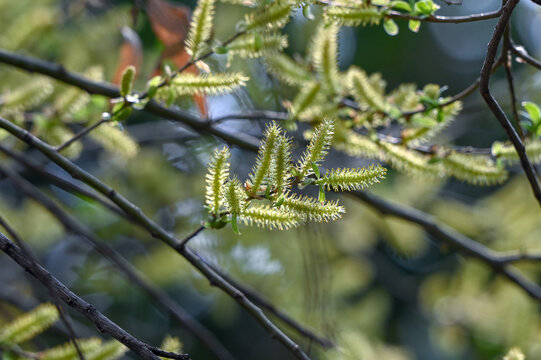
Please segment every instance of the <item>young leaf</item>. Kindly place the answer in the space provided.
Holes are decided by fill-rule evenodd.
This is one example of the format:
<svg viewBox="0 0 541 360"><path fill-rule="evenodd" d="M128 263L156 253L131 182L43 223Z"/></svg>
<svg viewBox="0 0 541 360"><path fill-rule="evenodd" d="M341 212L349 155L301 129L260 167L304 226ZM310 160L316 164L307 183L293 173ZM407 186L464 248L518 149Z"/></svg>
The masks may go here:
<svg viewBox="0 0 541 360"><path fill-rule="evenodd" d="M408 28L413 32L417 33L419 30L421 25L421 21L412 19L411 18L408 22Z"/></svg>
<svg viewBox="0 0 541 360"><path fill-rule="evenodd" d="M196 8L194 12L190 26L190 30L186 41L187 51L193 60L199 58L202 54L206 47L206 44L210 38L212 29L212 25L214 14L214 0L199 0Z"/></svg>
<svg viewBox="0 0 541 360"><path fill-rule="evenodd" d="M530 119L534 125L538 125L541 121L541 112L540 108L534 103L525 101L520 104L526 109L526 110L530 118Z"/></svg>
<svg viewBox="0 0 541 360"><path fill-rule="evenodd" d="M120 93L122 97L126 97L126 96L131 94L134 80L135 78L135 66L131 65L125 68L122 74L121 81Z"/></svg>
<svg viewBox="0 0 541 360"><path fill-rule="evenodd" d="M397 24L395 23L393 19L389 18L384 21L383 26L386 33L391 36L395 36L399 33L399 29Z"/></svg>

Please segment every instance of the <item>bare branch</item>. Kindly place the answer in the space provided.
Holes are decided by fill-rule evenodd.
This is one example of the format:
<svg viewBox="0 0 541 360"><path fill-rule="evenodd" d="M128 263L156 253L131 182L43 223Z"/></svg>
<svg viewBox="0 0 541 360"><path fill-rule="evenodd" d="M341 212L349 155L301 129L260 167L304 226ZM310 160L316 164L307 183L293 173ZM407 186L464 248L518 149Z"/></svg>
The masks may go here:
<svg viewBox="0 0 541 360"><path fill-rule="evenodd" d="M487 54L481 71L480 84L480 92L491 110L506 132L513 145L514 146L531 187L535 196L541 207L541 189L533 167L526 154L525 147L520 137L509 121L506 115L496 100L492 95L489 88L490 75L494 64L498 46L503 35L514 8L519 0L508 0L503 7L502 14L496 26L493 34L488 46Z"/></svg>
<svg viewBox="0 0 541 360"><path fill-rule="evenodd" d="M0 233L0 249L15 261L26 271L39 281L45 285L48 281L52 286L52 288L56 295L64 302L90 320L100 332L106 333L125 345L144 359L157 360L161 359L156 355L183 360L190 360L189 356L185 354L181 355L166 353L143 342L127 332L100 312L92 305L82 299L74 293L39 264L33 266L31 260L26 257L22 250L9 240L4 234ZM157 355L153 353L157 351Z"/></svg>
<svg viewBox="0 0 541 360"><path fill-rule="evenodd" d="M532 57L526 50L523 46L512 44L511 51L521 60L536 68L541 70L541 61L538 60Z"/></svg>

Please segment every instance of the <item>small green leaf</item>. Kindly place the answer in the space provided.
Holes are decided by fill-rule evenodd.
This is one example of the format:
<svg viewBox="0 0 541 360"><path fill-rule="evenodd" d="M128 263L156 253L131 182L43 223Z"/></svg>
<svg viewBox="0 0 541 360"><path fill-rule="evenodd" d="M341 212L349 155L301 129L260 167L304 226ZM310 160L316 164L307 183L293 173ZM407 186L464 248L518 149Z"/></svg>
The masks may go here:
<svg viewBox="0 0 541 360"><path fill-rule="evenodd" d="M114 121L119 122L124 120L131 114L133 110L131 106L122 106L118 111L114 111L113 115L112 113L111 121ZM119 105L124 105L122 104L116 104Z"/></svg>
<svg viewBox="0 0 541 360"><path fill-rule="evenodd" d="M258 32L254 32L253 37L254 35L254 51L256 52L260 50L263 46L263 40L261 36Z"/></svg>
<svg viewBox="0 0 541 360"><path fill-rule="evenodd" d="M399 33L399 29L397 25L394 21L393 19L389 18L383 22L383 27L386 33L391 36L395 36Z"/></svg>
<svg viewBox="0 0 541 360"><path fill-rule="evenodd" d="M304 187L310 185L315 182L315 179L311 178L306 178L302 183L301 185Z"/></svg>
<svg viewBox="0 0 541 360"><path fill-rule="evenodd" d="M419 31L421 23L421 21L417 20L409 20L408 24L408 28L413 32L417 33Z"/></svg>
<svg viewBox="0 0 541 360"><path fill-rule="evenodd" d="M311 9L310 5L305 5L302 9L303 15L306 19L310 20L314 20L315 18L315 17L312 12Z"/></svg>
<svg viewBox="0 0 541 360"><path fill-rule="evenodd" d="M125 97L131 93L134 79L135 77L135 67L131 65L127 67L126 67L123 72L121 82L121 88L120 90L121 96Z"/></svg>
<svg viewBox="0 0 541 360"><path fill-rule="evenodd" d="M282 205L284 203L285 199L284 195L281 195L273 205L274 207L278 207Z"/></svg>
<svg viewBox="0 0 541 360"><path fill-rule="evenodd" d="M317 179L318 178L319 180L320 176L320 172L318 167L317 164L313 163L312 164L312 168Z"/></svg>
<svg viewBox="0 0 541 360"><path fill-rule="evenodd" d="M214 50L215 53L218 54L225 54L227 53L229 49L227 47L221 46L217 46Z"/></svg>
<svg viewBox="0 0 541 360"><path fill-rule="evenodd" d="M232 214L231 219L231 224L232 228L235 233L235 234L239 235L241 234L238 228L237 219L237 214Z"/></svg>
<svg viewBox="0 0 541 360"><path fill-rule="evenodd" d="M392 1L391 3L390 1L389 7L396 10L401 10L410 13L412 9L409 3L408 3L404 1Z"/></svg>
<svg viewBox="0 0 541 360"><path fill-rule="evenodd" d="M369 2L373 5L380 6L384 6L388 4L389 4L389 0L372 0Z"/></svg>
<svg viewBox="0 0 541 360"><path fill-rule="evenodd" d="M435 119L427 116L413 116L412 121L413 124L420 127L425 127L430 128L437 125L438 123Z"/></svg>
<svg viewBox="0 0 541 360"><path fill-rule="evenodd" d="M325 193L324 186L319 186L319 193L318 200L320 203L324 203L325 201Z"/></svg>
<svg viewBox="0 0 541 360"><path fill-rule="evenodd" d="M526 112L527 111L531 121L535 124L537 124L541 122L541 111L539 107L534 103L526 101L525 101L520 104L525 108Z"/></svg>

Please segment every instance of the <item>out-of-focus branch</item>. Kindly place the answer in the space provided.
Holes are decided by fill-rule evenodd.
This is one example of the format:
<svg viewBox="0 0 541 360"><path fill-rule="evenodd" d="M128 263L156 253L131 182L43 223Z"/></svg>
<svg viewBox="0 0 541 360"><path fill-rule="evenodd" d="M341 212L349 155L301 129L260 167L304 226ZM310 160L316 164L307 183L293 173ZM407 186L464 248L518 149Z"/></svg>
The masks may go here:
<svg viewBox="0 0 541 360"><path fill-rule="evenodd" d="M120 97L119 89L114 84L103 82L96 82L88 79L76 73L68 71L61 65L26 56L13 53L0 49L0 63L4 63L31 72L43 74L86 91L91 94L97 94L112 98ZM218 127L212 126L206 121L200 119L188 113L175 109L165 107L154 101L150 101L146 106L144 111L167 119L187 125L197 131L209 133L220 138L229 143L248 150L256 150L259 146L259 140L249 135L231 131Z"/></svg>
<svg viewBox="0 0 541 360"><path fill-rule="evenodd" d="M541 70L541 61L538 60L533 57L529 54L528 53L524 47L513 44L512 43L511 51L520 59L532 66L536 68Z"/></svg>
<svg viewBox="0 0 541 360"><path fill-rule="evenodd" d="M145 229L153 236L173 248L186 259L209 280L210 284L218 287L231 297L259 322L273 337L280 342L294 355L299 359L305 360L310 359L300 347L267 318L261 309L252 302L241 292L217 274L198 256L187 247L179 245L183 242L164 229L144 214L142 210L93 175L82 169L60 154L53 147L39 139L30 133L0 116L0 127L6 130L16 137L37 149L67 172L73 177L82 181L107 197L118 206L137 224Z"/></svg>
<svg viewBox="0 0 541 360"><path fill-rule="evenodd" d="M90 320L100 332L107 333L139 355L142 359L159 360L159 356L180 360L188 360L191 358L186 354L176 354L163 351L147 344L136 338L105 316L92 305L82 299L74 293L39 264L33 265L32 261L25 256L24 252L7 238L4 234L0 233L0 249L10 257L20 266L31 275L43 284L50 283L54 292L64 302Z"/></svg>
<svg viewBox="0 0 541 360"><path fill-rule="evenodd" d="M205 328L186 311L164 292L150 283L138 273L138 271L125 259L113 249L105 244L89 229L73 219L59 206L42 192L17 174L12 171L0 166L0 174L10 178L18 189L26 195L40 204L50 212L64 227L68 231L80 236L85 240L89 242L92 247L107 259L136 285L141 288L149 295L160 304L189 331L205 344L209 349L218 359L231 360L234 358L212 333Z"/></svg>
<svg viewBox="0 0 541 360"><path fill-rule="evenodd" d="M526 154L525 147L521 139L497 101L492 95L489 88L489 84L491 73L495 60L498 47L514 9L519 0L508 0L504 6L501 16L497 23L488 46L486 57L481 70L480 85L480 92L490 109L506 132L508 137L512 143L519 157L521 165L524 170L535 197L541 206L541 189L534 169Z"/></svg>
<svg viewBox="0 0 541 360"><path fill-rule="evenodd" d="M507 266L513 262L526 259L523 258L519 259L517 255L501 255L496 252L442 224L438 224L431 215L418 210L410 208L394 203L388 201L365 192L352 192L351 195L355 198L360 200L384 215L389 215L397 217L419 225L428 233L448 244L464 255L478 259L490 267L495 271L500 273L525 291L533 298L541 303L541 287L529 281L515 270Z"/></svg>

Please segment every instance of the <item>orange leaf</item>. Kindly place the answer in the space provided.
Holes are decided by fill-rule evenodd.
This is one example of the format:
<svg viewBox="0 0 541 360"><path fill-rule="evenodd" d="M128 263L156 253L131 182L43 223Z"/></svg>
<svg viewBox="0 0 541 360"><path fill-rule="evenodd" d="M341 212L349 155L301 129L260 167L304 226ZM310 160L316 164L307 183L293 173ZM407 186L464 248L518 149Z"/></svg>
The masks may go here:
<svg viewBox="0 0 541 360"><path fill-rule="evenodd" d="M164 0L148 0L146 8L146 11L150 21L152 29L160 41L167 47L183 43L186 37L190 25L189 20L191 11L188 7L171 4Z"/></svg>

